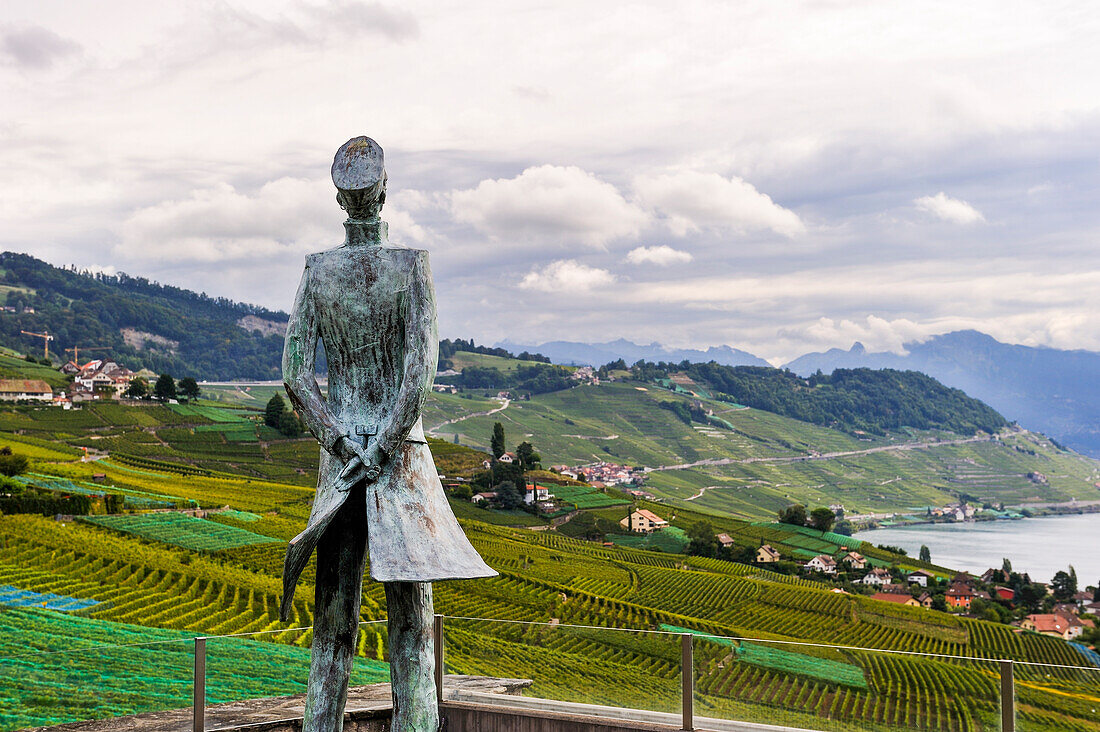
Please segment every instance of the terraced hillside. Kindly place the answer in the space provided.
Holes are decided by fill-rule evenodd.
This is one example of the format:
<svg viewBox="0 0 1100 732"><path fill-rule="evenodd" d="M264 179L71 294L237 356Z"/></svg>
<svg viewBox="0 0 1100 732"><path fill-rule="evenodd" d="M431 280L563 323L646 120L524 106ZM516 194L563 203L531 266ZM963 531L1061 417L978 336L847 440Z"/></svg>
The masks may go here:
<svg viewBox="0 0 1100 732"><path fill-rule="evenodd" d="M820 505L842 502L850 513L904 511L951 502L963 494L998 504L1100 500L1100 463L1058 448L1043 436L1014 428L995 435L960 436L949 433L905 430L882 437L855 435L687 393L627 380L531 396L530 400L486 398L473 393L432 395L424 414L425 427L438 438L486 449L493 422L501 421L512 444L527 440L536 445L546 464L607 460L648 467L647 488L664 499L745 518L763 519L792 502ZM0 431L19 434L56 445L108 452L135 468L134 459L164 459L209 470L312 486L317 448L309 437L291 441L260 423L259 412L271 387L206 387L213 397L248 396L252 409L181 405L135 409L102 402L71 413L43 407L0 409ZM669 404L691 405L708 413L707 423L683 421Z"/></svg>
<svg viewBox="0 0 1100 732"><path fill-rule="evenodd" d="M837 593L809 581L730 562L575 541L556 533L478 522L478 516L514 522L458 502L457 510L473 542L500 575L492 580L438 584L437 610L449 615L447 635L449 671L532 677L535 695L674 711L679 697L678 631L696 633L699 713L815 728L995 730L997 681L994 659L1089 667L1091 660L1069 643L999 625ZM284 542L303 529L310 507L316 443L271 436L244 411L129 407L106 403L71 412L29 407L0 409L0 444L32 458L27 480L53 483L56 491L95 490L122 495L133 510L160 503L232 509L185 528L129 514L119 519L69 523L30 515L0 516L0 584L12 598L35 593L73 612L33 616L27 609L0 614L0 728L116 713L122 703L65 707L49 673L31 673L25 650L58 648L59 638L148 633L149 641L197 634L262 633L265 646L300 654L311 642L313 569L306 569L289 625L277 617ZM781 543L792 551L837 551L851 539L749 521L794 498L826 501L841 494L850 511L953 495L959 484L972 493L1086 496L1094 464L1025 432L975 440L948 434L906 434L866 440L770 414L703 400L727 426L687 424L659 402L697 399L632 382L585 386L514 402L446 394L434 400L425 420L429 427L453 420L436 434L475 444L488 436L492 421L503 421L511 441L535 441L547 462L600 458L649 463L652 490L679 502L678 521L705 517L739 537ZM1017 668L1020 717L1027 730L1089 730L1100 724L1100 672L1021 665ZM112 665L106 655L97 685L109 691L125 687L140 656ZM366 661L385 661L385 629L371 624L360 633L359 654ZM386 616L382 587L367 583L362 617L372 621ZM286 682L261 672L247 683L249 690L282 692ZM229 440L228 431L198 428L235 422L252 426L251 439ZM468 459L449 443L439 443L440 464ZM860 648L925 653L936 657L876 653ZM871 560L898 560L861 544ZM1025 478L1029 471L1043 472L1047 484ZM155 697L159 705L176 704L170 694ZM83 447L102 459L83 461Z"/></svg>
<svg viewBox="0 0 1100 732"><path fill-rule="evenodd" d="M699 641L698 677L701 709L710 714L811 724L815 717L926 729L990 729L995 714L996 678L989 662L940 660L801 646L770 646L766 641L796 640L987 659L1006 658L1081 666L1085 658L1067 643L1040 635L1014 633L1007 627L832 593L811 583L738 564L593 545L550 534L468 522L466 528L477 548L501 575L493 580L444 583L437 585L436 609L451 616L492 620L448 620L448 656L451 671L534 677L534 692L547 697L671 709L678 690L678 646L674 636L569 628L574 625L645 630L685 629L722 638ZM283 545L261 544L203 555L86 524L65 525L39 516L0 517L0 584L97 602L77 614L98 621L208 635L267 631L266 640L305 648L311 640L309 630L284 630L276 616ZM1098 673L1021 668L1021 714L1039 729L1085 729L1096 720L1082 707L1100 696ZM268 535L289 536L303 524L304 510L289 504L247 526ZM366 659L385 659L385 638L381 627L367 626L360 639L360 654ZM311 572L306 573L290 628L308 626L312 619ZM381 586L369 582L364 592L364 620L385 617ZM48 644L0 633L0 656ZM731 655L730 636L760 639ZM23 664L3 663L0 673L21 674ZM51 618L53 633L62 633L66 615ZM847 671L838 676L831 664L842 664ZM0 687L17 688L9 675ZM1082 702L1067 705L1067 695Z"/></svg>
<svg viewBox="0 0 1100 732"><path fill-rule="evenodd" d="M485 448L494 422L501 421L507 434L536 443L546 462L578 464L603 460L650 467L646 486L657 495L744 517L766 517L792 502L820 505L842 502L851 513L891 511L948 503L964 492L986 502L1100 500L1100 463L1057 448L1043 436L1016 429L996 435L962 436L946 433L903 431L886 437L856 436L757 410L662 389L653 384L625 381L573 388L503 405L493 400L478 401L451 395L437 403L424 421L438 436ZM676 402L697 403L712 413L710 423L686 423L660 404ZM443 405L465 411L435 423L446 411ZM1027 474L1042 473L1049 482L1036 484Z"/></svg>

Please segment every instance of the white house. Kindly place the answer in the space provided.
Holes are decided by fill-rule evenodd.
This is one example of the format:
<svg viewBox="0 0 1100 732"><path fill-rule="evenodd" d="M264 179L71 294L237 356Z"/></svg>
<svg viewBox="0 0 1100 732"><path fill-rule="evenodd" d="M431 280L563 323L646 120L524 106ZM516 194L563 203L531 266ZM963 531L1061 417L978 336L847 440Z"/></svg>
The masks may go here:
<svg viewBox="0 0 1100 732"><path fill-rule="evenodd" d="M929 580L935 578L932 573L922 570L917 570L907 574L907 581L911 584L917 584L923 587L927 587Z"/></svg>
<svg viewBox="0 0 1100 732"><path fill-rule="evenodd" d="M24 400L53 401L53 392L49 384L41 380L5 379L0 379L0 400L7 401L20 401Z"/></svg>
<svg viewBox="0 0 1100 732"><path fill-rule="evenodd" d="M530 504L537 502L546 501L550 499L551 495L548 488L537 484L535 485L528 485L527 488L525 498L525 503Z"/></svg>
<svg viewBox="0 0 1100 732"><path fill-rule="evenodd" d="M831 575L837 573L837 562L830 556L821 554L816 556L807 562L805 566L807 570L816 571Z"/></svg>
<svg viewBox="0 0 1100 732"><path fill-rule="evenodd" d="M880 568L874 568L866 575L857 582L867 585L874 585L881 586L892 582L892 576L888 570Z"/></svg>
<svg viewBox="0 0 1100 732"><path fill-rule="evenodd" d="M859 553L854 551L851 551L841 558L841 562L847 563L851 569L864 569L866 566L866 560L864 556Z"/></svg>

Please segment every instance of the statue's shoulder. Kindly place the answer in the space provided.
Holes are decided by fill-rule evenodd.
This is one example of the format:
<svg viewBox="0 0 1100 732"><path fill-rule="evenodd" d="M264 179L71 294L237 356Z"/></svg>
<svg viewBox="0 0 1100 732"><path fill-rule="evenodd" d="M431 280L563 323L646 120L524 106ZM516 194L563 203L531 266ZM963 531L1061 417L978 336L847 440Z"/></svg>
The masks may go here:
<svg viewBox="0 0 1100 732"><path fill-rule="evenodd" d="M309 267L339 258L341 251L347 247L339 246L330 249L312 253L306 255L306 266Z"/></svg>
<svg viewBox="0 0 1100 732"><path fill-rule="evenodd" d="M306 254L306 269L316 269L317 266L327 261L331 261L340 248L327 249L322 252L314 252L310 254Z"/></svg>
<svg viewBox="0 0 1100 732"><path fill-rule="evenodd" d="M384 246L377 249L383 257L393 263L399 263L403 267L410 267L418 263L423 264L428 263L428 251L421 249L415 249L403 246Z"/></svg>
<svg viewBox="0 0 1100 732"><path fill-rule="evenodd" d="M306 268L317 271L334 267L346 266L350 260L366 257L373 258L379 258L401 268L412 267L416 265L426 266L429 260L427 250L415 249L398 246L386 246L369 248L340 246L331 249L306 255Z"/></svg>

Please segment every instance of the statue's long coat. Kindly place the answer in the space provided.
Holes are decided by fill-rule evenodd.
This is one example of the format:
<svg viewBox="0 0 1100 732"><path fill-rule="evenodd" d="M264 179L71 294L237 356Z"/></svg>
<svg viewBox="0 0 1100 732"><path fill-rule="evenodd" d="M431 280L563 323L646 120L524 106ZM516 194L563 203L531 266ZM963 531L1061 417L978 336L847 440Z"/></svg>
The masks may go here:
<svg viewBox="0 0 1100 732"><path fill-rule="evenodd" d="M284 569L283 616L287 615L299 575L337 510L344 504L353 486L339 479L342 462L327 451L341 434L356 438L356 426L366 429L388 457L377 480L365 485L365 504L371 577L378 581L424 582L495 575L469 543L448 504L424 436L420 415L436 371L438 346L434 292L427 252L387 245L383 244L352 244L309 256L288 325L283 362L284 381L293 403L321 445L317 493L306 530L289 542ZM324 344L329 376L327 400L320 392L313 369L318 336Z"/></svg>

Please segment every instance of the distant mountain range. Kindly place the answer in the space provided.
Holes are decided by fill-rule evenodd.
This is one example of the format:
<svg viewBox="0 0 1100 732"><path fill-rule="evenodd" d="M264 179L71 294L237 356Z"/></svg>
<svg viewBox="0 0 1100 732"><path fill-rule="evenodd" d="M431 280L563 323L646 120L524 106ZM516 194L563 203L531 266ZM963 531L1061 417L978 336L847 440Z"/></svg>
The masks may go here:
<svg viewBox="0 0 1100 732"><path fill-rule="evenodd" d="M1024 427L1042 432L1070 448L1100 458L1100 353L1080 350L1071 351L1006 344L980 332L969 330L939 335L924 341L904 344L907 355L884 352L869 352L858 342L850 350L832 349L826 352L805 354L785 366L800 375L807 376L819 370L827 374L838 368L869 367L920 371L985 402Z"/></svg>
<svg viewBox="0 0 1100 732"><path fill-rule="evenodd" d="M514 353L525 351L542 354L558 364L580 366L584 365L599 366L621 358L629 364L642 360L654 362L662 361L676 363L686 360L691 362L704 363L711 361L730 366L770 366L766 361L749 353L727 346L711 347L705 350L668 348L657 343L640 345L624 339L595 344L565 341L555 341L534 345L526 345L508 340L495 344Z"/></svg>

